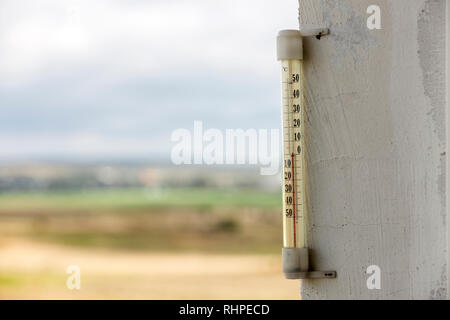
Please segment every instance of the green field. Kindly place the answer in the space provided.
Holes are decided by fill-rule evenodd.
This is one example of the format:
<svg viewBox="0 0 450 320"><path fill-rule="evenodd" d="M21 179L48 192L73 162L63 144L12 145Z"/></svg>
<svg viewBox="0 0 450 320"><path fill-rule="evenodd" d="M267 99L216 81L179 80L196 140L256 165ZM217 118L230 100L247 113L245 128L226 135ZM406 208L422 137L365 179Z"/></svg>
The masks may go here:
<svg viewBox="0 0 450 320"><path fill-rule="evenodd" d="M248 207L253 208L272 209L281 208L281 195L277 193L247 190L188 189L142 189L104 189L39 192L12 192L0 194L0 212L10 210L50 210L55 209L76 210L80 209L89 210L111 210L134 209L181 208L195 208L199 209L212 208L239 208Z"/></svg>
<svg viewBox="0 0 450 320"><path fill-rule="evenodd" d="M0 195L0 239L7 237L19 238L46 243L77 247L156 251L189 251L215 253L265 253L278 252L281 235L281 221L280 216L281 196L277 193L245 190L179 189L97 189L84 191L5 193Z"/></svg>
<svg viewBox="0 0 450 320"><path fill-rule="evenodd" d="M282 243L281 194L248 190L187 189L95 189L86 190L35 192L12 192L0 194L0 298L45 299L96 299L100 298L123 299L133 298L170 299L247 299L298 298L298 283L283 280L281 269L280 248ZM66 290L66 267L72 264L81 265L83 278L80 292Z"/></svg>

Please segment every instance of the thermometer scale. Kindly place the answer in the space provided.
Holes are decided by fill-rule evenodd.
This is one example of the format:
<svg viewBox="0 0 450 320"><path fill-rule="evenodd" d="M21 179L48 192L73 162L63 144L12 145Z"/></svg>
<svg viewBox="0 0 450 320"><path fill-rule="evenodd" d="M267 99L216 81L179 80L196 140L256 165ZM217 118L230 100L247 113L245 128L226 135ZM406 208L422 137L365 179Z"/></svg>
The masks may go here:
<svg viewBox="0 0 450 320"><path fill-rule="evenodd" d="M283 208L284 248L302 248L306 247L305 212L305 193L304 164L304 106L301 96L303 90L300 87L301 65L300 60L282 60L282 86L283 104L282 108L283 126L283 175L284 179L283 196Z"/></svg>
<svg viewBox="0 0 450 320"><path fill-rule="evenodd" d="M303 86L304 82L303 69L303 36L315 36L319 39L328 33L328 29L322 28L311 28L300 31L296 30L283 30L279 32L277 39L277 57L281 64L282 94L283 163L283 248L282 252L283 264L283 271L287 279L324 278L336 278L336 271L310 271L309 266L309 252L307 240L307 214L305 172L306 166L305 149L305 105L303 97Z"/></svg>

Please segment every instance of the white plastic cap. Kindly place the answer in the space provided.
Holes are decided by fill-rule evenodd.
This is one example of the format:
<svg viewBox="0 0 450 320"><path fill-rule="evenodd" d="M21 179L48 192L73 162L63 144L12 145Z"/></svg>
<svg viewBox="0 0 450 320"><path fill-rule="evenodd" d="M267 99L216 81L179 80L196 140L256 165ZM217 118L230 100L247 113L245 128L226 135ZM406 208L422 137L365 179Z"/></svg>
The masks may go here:
<svg viewBox="0 0 450 320"><path fill-rule="evenodd" d="M278 33L277 40L277 60L289 60L293 59L302 60L303 58L303 47L302 36L299 30L282 30Z"/></svg>

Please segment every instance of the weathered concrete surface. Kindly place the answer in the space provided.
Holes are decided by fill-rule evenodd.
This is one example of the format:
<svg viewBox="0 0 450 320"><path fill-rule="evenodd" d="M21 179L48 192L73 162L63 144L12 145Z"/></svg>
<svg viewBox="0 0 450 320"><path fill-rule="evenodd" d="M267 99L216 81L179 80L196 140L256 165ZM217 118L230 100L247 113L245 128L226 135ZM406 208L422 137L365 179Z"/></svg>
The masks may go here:
<svg viewBox="0 0 450 320"><path fill-rule="evenodd" d="M332 34L320 40L305 39L305 64L307 119L310 232L313 266L318 270L337 270L337 280L307 280L302 283L302 299L443 299L447 297L446 158L446 138L445 121L446 97L445 70L446 0L300 0L299 19L301 24L324 24L330 28ZM378 4L382 11L382 30L369 30L366 25L368 5ZM381 269L381 290L368 290L366 268L371 265L378 265Z"/></svg>

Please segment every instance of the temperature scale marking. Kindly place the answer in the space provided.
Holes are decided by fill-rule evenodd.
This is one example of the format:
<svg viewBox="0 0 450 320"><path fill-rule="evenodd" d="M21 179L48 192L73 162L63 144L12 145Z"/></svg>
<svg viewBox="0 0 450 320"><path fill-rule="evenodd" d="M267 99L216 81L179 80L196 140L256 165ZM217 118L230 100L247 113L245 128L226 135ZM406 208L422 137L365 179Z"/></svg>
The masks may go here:
<svg viewBox="0 0 450 320"><path fill-rule="evenodd" d="M303 114L304 110L303 103L301 85L301 60L282 60L282 101L283 109L282 114L284 167L283 171L285 184L283 190L283 210L284 248L302 248L306 247L305 204L304 197L305 193L304 176L304 145L303 132L304 128L303 121L304 119Z"/></svg>

